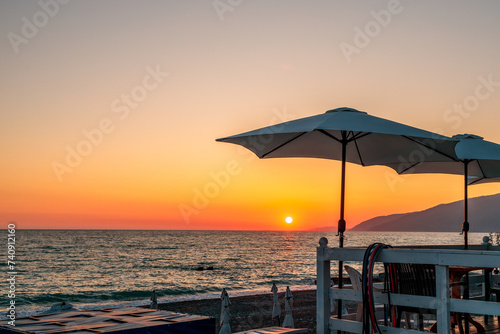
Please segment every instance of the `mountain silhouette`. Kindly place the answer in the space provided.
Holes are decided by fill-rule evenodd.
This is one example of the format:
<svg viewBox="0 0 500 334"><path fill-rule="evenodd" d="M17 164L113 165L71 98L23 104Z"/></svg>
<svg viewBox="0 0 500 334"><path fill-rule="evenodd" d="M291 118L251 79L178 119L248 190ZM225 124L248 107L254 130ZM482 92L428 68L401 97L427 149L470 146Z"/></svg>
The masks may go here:
<svg viewBox="0 0 500 334"><path fill-rule="evenodd" d="M363 222L350 229L350 231L403 231L426 232L454 232L461 231L463 220L464 202L462 200L451 203L443 204L421 211L401 214L395 214L376 217ZM477 197L468 199L469 222L470 224L470 232L496 232L500 231L500 194Z"/></svg>

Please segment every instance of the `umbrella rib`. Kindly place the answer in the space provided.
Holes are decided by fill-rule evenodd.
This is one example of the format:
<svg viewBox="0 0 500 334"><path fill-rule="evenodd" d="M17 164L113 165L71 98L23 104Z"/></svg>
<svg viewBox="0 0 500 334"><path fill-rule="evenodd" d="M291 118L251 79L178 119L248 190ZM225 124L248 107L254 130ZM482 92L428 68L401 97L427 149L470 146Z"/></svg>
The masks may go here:
<svg viewBox="0 0 500 334"><path fill-rule="evenodd" d="M336 140L337 142L342 143L342 140L337 138L326 131L322 129L318 129L320 130L316 130L323 134L327 136L332 139Z"/></svg>
<svg viewBox="0 0 500 334"><path fill-rule="evenodd" d="M397 171L397 170L395 171L399 174L403 174L407 171L418 165L421 162L417 162L412 165L406 168L401 171Z"/></svg>
<svg viewBox="0 0 500 334"><path fill-rule="evenodd" d="M480 179L475 180L472 182L467 185L473 185L480 181L484 179L486 179L486 177L482 176L484 177L478 178Z"/></svg>
<svg viewBox="0 0 500 334"><path fill-rule="evenodd" d="M477 159L475 159L470 161L476 161L479 168L481 172L482 175L483 176L478 179L468 184L471 185L472 185L482 180L487 178L481 165L479 160Z"/></svg>
<svg viewBox="0 0 500 334"><path fill-rule="evenodd" d="M481 165L480 161L476 159L477 164L480 170L482 175L483 175L483 178L486 178L486 175Z"/></svg>
<svg viewBox="0 0 500 334"><path fill-rule="evenodd" d="M366 132L368 133L361 133L361 132L353 136L351 140L354 141L354 142L358 156L358 157L360 161L362 166L365 166L357 143L357 139L359 139L371 133Z"/></svg>
<svg viewBox="0 0 500 334"><path fill-rule="evenodd" d="M266 153L261 156L261 158L263 158L270 154L286 145L296 139L305 134L307 133L305 132L303 132L299 134L285 142L272 149Z"/></svg>
<svg viewBox="0 0 500 334"><path fill-rule="evenodd" d="M353 135L353 137L348 141L353 141L353 140L355 141L367 135L371 134L371 132L359 132L355 135Z"/></svg>
<svg viewBox="0 0 500 334"><path fill-rule="evenodd" d="M346 140L348 142L354 141L361 138L367 135L371 134L371 132L358 132L358 133L352 136L352 138ZM326 131L322 129L320 129L316 131L318 131L331 138L332 139L336 140L337 142L342 143L343 139L339 139L334 136ZM353 131L348 131L351 133L353 133Z"/></svg>
<svg viewBox="0 0 500 334"><path fill-rule="evenodd" d="M366 166L365 165L361 156L361 154L356 140L354 140L354 142L358 156L359 159L362 166Z"/></svg>
<svg viewBox="0 0 500 334"><path fill-rule="evenodd" d="M318 131L340 143L341 143L345 140L346 144L352 141L354 141L356 148L358 156L362 166L366 166L365 165L361 156L358 145L357 144L357 140L367 135L371 134L371 132L359 132L355 135L353 131L349 131L350 134L352 134L352 137L348 139L343 139L342 140L337 138L326 131L322 129L318 130Z"/></svg>
<svg viewBox="0 0 500 334"><path fill-rule="evenodd" d="M430 146L415 139L405 135L402 135L402 137L414 142L422 146L446 157L454 161L461 161L441 151L431 147Z"/></svg>

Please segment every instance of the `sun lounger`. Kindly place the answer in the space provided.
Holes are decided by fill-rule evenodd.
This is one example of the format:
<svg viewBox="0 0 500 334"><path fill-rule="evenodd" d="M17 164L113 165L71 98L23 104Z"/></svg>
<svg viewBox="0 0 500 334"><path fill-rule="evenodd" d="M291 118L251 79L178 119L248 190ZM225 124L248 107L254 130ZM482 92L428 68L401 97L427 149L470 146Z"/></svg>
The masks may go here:
<svg viewBox="0 0 500 334"><path fill-rule="evenodd" d="M6 320L0 322L0 333L10 333L14 334L25 333L35 334L78 333L121 333L125 331L130 334L147 332L152 334L169 333L215 333L215 318L160 310L160 311L134 307L115 308L83 311L75 311L34 316L16 319L15 327L8 326Z"/></svg>

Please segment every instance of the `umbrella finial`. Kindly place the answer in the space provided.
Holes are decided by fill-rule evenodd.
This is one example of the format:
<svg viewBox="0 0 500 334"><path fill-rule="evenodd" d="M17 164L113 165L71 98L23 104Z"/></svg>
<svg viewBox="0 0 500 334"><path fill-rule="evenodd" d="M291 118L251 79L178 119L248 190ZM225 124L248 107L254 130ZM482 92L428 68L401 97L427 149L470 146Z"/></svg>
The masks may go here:
<svg viewBox="0 0 500 334"><path fill-rule="evenodd" d="M477 135L471 134L457 134L452 136L453 139L460 139L458 140L467 139L485 139L482 137Z"/></svg>
<svg viewBox="0 0 500 334"><path fill-rule="evenodd" d="M342 112L356 112L360 113L367 114L366 112L357 110L357 109L352 108L348 107L339 107L341 108L332 109L325 112L325 113Z"/></svg>

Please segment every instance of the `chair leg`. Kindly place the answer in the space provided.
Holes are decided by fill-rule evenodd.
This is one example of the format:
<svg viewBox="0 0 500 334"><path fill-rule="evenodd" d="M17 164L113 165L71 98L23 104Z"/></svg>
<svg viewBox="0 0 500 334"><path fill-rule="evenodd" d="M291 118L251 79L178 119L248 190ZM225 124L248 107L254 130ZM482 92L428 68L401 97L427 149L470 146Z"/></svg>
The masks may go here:
<svg viewBox="0 0 500 334"><path fill-rule="evenodd" d="M401 321L402 311L398 310L395 312L397 313L396 322L396 326L397 328L401 328Z"/></svg>
<svg viewBox="0 0 500 334"><path fill-rule="evenodd" d="M500 303L500 291L498 291L495 293L496 299L497 304L499 301ZM498 315L497 320L499 323L500 325L500 315L499 317Z"/></svg>
<svg viewBox="0 0 500 334"><path fill-rule="evenodd" d="M459 332L460 334L464 334L464 328L462 322L462 314L460 313L455 313L456 321L459 328Z"/></svg>
<svg viewBox="0 0 500 334"><path fill-rule="evenodd" d="M487 287L485 287L485 301L490 301L490 297L489 288ZM484 318L484 324L487 325L488 325L489 321L489 317L491 316L487 315L484 315L483 320Z"/></svg>

